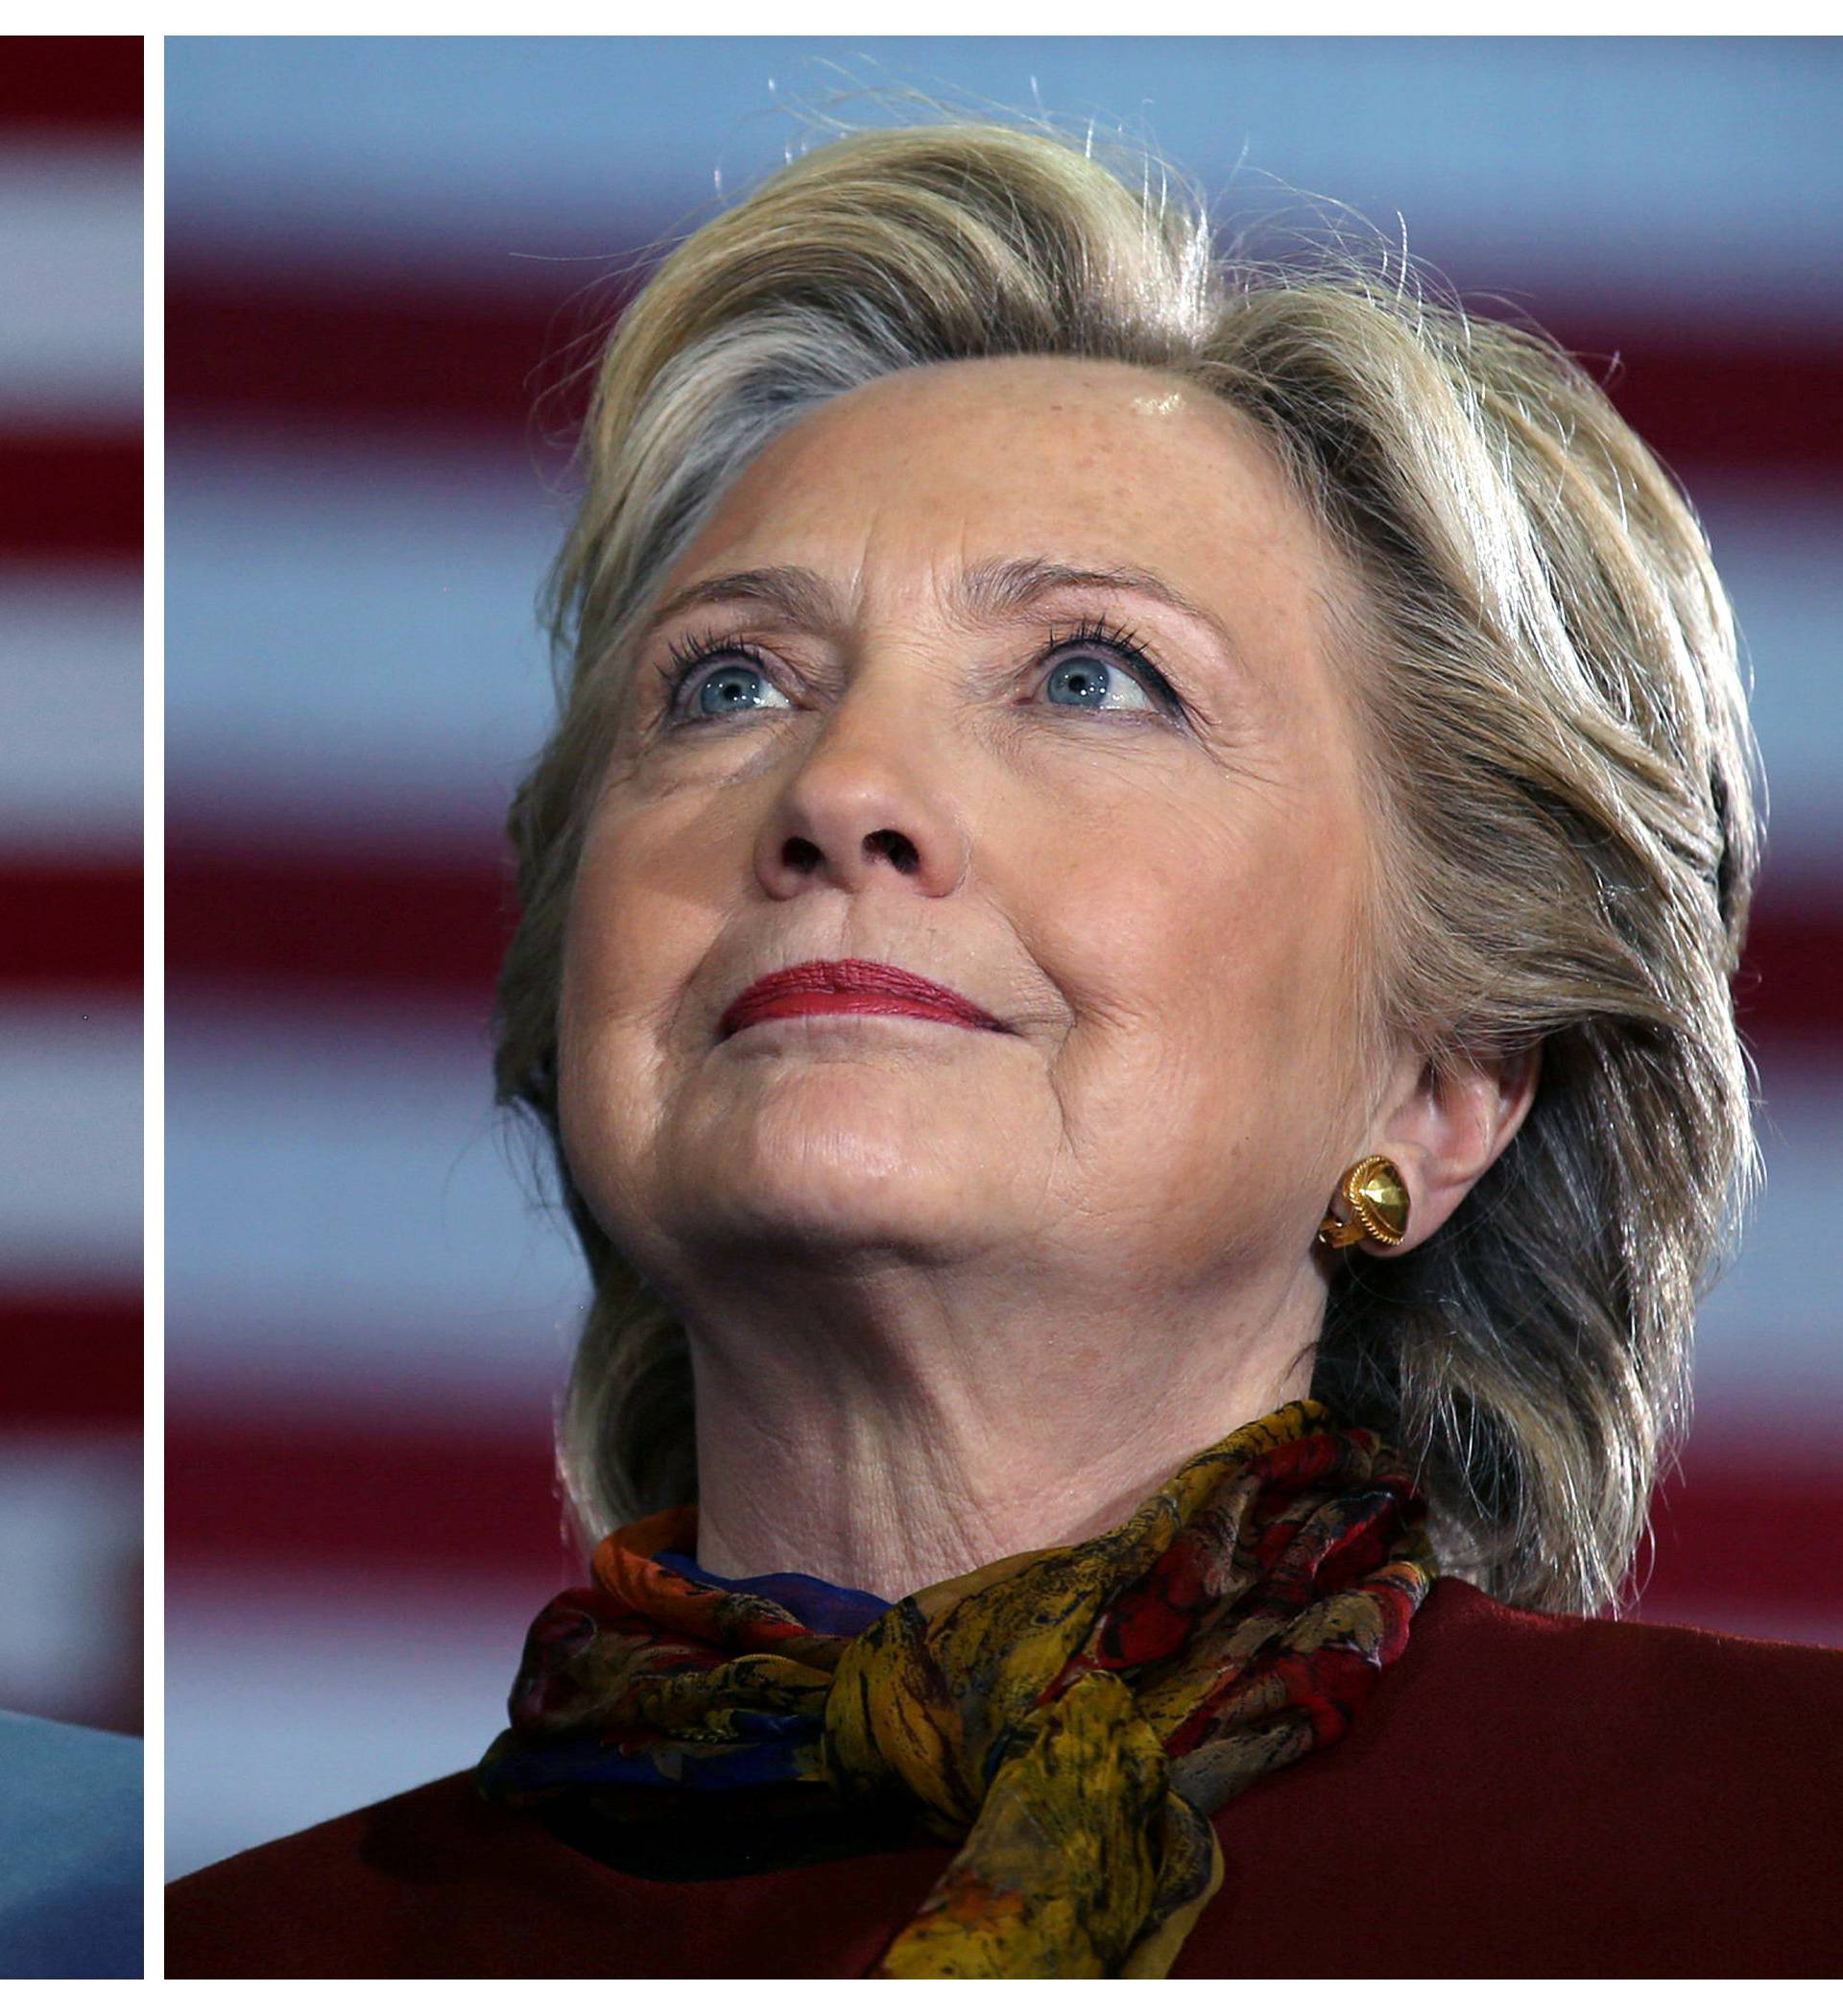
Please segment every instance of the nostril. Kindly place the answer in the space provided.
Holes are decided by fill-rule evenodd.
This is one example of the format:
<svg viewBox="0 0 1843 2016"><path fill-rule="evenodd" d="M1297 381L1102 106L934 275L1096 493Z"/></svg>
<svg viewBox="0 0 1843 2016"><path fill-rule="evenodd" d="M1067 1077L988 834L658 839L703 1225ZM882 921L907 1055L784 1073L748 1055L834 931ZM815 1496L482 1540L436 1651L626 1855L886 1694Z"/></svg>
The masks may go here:
<svg viewBox="0 0 1843 2016"><path fill-rule="evenodd" d="M810 871L823 857L820 849L813 843L800 836L793 836L786 841L783 848L783 860L786 865L801 871Z"/></svg>
<svg viewBox="0 0 1843 2016"><path fill-rule="evenodd" d="M906 873L912 872L919 862L919 852L904 835L892 829L879 829L867 837L866 846L868 852L884 852L898 870Z"/></svg>

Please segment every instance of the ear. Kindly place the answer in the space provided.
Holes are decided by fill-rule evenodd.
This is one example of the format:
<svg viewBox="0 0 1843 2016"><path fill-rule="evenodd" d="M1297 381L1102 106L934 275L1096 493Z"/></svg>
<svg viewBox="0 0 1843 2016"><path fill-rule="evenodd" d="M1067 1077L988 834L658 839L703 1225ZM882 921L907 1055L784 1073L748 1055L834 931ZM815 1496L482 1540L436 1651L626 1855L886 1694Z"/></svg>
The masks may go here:
<svg viewBox="0 0 1843 2016"><path fill-rule="evenodd" d="M1408 1228L1401 1243L1387 1249L1366 1240L1365 1249L1379 1254L1408 1252L1437 1232L1515 1136L1532 1105L1540 1072L1540 1044L1513 1056L1462 1061L1440 1071L1424 1060L1405 1059L1389 1092L1394 1103L1383 1114L1365 1152L1384 1154L1396 1163L1407 1184L1410 1200Z"/></svg>

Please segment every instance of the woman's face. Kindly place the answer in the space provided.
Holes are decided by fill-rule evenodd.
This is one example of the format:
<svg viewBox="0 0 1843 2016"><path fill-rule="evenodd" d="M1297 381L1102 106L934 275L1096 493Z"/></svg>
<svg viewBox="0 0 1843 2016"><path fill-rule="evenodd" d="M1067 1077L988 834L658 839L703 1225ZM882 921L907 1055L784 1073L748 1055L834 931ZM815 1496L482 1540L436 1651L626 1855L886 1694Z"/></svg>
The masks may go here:
<svg viewBox="0 0 1843 2016"><path fill-rule="evenodd" d="M1107 1291L1210 1289L1253 1268L1280 1284L1301 1277L1339 1169L1360 1150L1369 1099L1354 1080L1368 857L1353 718L1328 654L1319 605L1350 590L1251 426L1219 402L1161 373L1113 364L1011 359L928 368L881 380L807 417L750 465L669 578L631 663L621 735L588 829L569 922L562 1035L562 1122L572 1174L614 1241L668 1294L717 1253L994 1264ZM880 961L955 991L1003 1025L997 1029L888 1014L799 1015L723 1033L725 1011L744 988L781 968L833 960Z"/></svg>

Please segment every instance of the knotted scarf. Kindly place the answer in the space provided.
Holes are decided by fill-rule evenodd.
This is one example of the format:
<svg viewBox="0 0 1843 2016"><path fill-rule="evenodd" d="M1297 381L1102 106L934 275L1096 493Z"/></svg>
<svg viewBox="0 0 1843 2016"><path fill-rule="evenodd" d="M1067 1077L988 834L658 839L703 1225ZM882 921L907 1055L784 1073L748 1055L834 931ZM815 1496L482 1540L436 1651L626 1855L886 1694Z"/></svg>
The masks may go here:
<svg viewBox="0 0 1843 2016"><path fill-rule="evenodd" d="M856 1630L848 1591L825 1631L764 1594L713 1587L651 1557L696 1548L696 1505L680 1506L620 1528L595 1550L592 1589L565 1592L536 1620L510 1701L512 1726L490 1749L479 1775L488 1794L523 1804L644 1782L697 1789L793 1782L824 1784L845 1798L912 1800L930 1834L960 1845L943 1877L873 1971L874 1978L1162 1978L1223 1878L1222 1854L1209 1815L1257 1779L1335 1740L1404 1643L1436 1572L1422 1504L1402 1459L1369 1431L1339 1427L1320 1402L1288 1404L1198 1453L1119 1526L1081 1543L1017 1554L906 1596Z"/></svg>

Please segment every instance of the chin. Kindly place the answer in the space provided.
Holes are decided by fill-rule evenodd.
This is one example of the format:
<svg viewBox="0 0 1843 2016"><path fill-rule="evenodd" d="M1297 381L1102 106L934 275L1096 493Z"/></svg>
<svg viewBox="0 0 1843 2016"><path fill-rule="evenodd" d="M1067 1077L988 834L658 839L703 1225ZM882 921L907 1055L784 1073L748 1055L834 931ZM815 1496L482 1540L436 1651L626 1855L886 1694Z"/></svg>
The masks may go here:
<svg viewBox="0 0 1843 2016"><path fill-rule="evenodd" d="M981 1188L967 1182L967 1156L940 1153L938 1138L925 1159L918 1158L914 1126L886 1135L857 1124L848 1129L781 1126L745 1142L731 1141L715 1161L699 1156L697 1174L687 1167L673 1188L685 1206L681 1221L695 1221L699 1238L794 1247L810 1257L913 1249L939 1257L943 1249L964 1243L976 1230L991 1236L991 1215L969 1206Z"/></svg>

